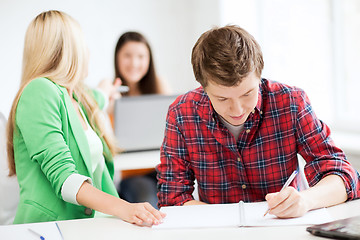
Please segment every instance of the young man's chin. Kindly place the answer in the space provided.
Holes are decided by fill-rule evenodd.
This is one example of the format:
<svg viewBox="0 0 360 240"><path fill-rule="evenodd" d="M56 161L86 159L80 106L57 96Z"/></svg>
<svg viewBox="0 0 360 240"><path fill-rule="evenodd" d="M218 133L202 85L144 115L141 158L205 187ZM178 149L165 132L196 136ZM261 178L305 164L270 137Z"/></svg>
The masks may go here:
<svg viewBox="0 0 360 240"><path fill-rule="evenodd" d="M224 119L229 123L234 126L238 126L243 124L245 121L244 122L244 117L243 117L240 119L235 119L231 117Z"/></svg>

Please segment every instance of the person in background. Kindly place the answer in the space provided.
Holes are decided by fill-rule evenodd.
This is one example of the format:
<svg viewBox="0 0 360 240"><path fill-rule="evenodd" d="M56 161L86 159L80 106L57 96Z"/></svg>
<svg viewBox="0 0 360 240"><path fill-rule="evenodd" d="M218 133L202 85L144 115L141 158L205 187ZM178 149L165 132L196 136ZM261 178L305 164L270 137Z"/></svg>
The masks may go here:
<svg viewBox="0 0 360 240"><path fill-rule="evenodd" d="M164 140L161 150L161 162L158 166L159 195L159 206L176 205L235 203L240 201L253 202L266 200L271 214L284 218L298 217L313 209L334 205L360 197L360 175L347 160L343 151L336 146L331 138L329 127L317 118L306 94L303 90L270 80L261 77L264 64L261 49L255 39L245 30L237 26L227 26L219 28L214 28L202 34L192 49L192 65L196 79L202 86L181 96L169 107ZM289 177L298 167L298 153L307 161L304 169L310 188L299 192L292 186L282 188ZM192 195L195 178L198 184L199 201L195 200Z"/></svg>
<svg viewBox="0 0 360 240"><path fill-rule="evenodd" d="M149 43L143 35L137 32L126 32L120 36L115 48L114 62L115 68L115 78L120 78L122 81L122 85L129 87L129 92L122 94L125 96L136 96L146 94L168 94L170 91L165 81L164 81L157 75L151 49Z"/></svg>
<svg viewBox="0 0 360 240"><path fill-rule="evenodd" d="M121 95L125 96L137 96L147 94L169 94L170 90L166 83L160 79L156 72L151 49L149 43L143 35L137 32L126 32L119 37L115 50L114 58L115 74L115 78L117 82L121 79L122 85L128 86L129 91ZM148 201L155 207L157 207L157 182L155 169L141 169L139 170L132 170L122 171L120 184L118 189L120 197L130 202L139 202ZM114 108L113 103L110 103L109 109L110 119L113 119L112 114Z"/></svg>
<svg viewBox="0 0 360 240"><path fill-rule="evenodd" d="M71 16L59 11L47 11L38 15L30 24L26 33L24 46L22 76L20 87L14 100L9 117L7 129L7 146L10 175L17 175L20 188L20 198L14 223L26 223L74 219L94 217L100 212L118 217L128 222L140 225L151 225L160 223L164 215L147 203L133 204L119 198L112 179L113 171L112 155L117 151L113 136L103 129L100 110L104 104L105 97L99 91L89 89L84 82L88 72L88 52L80 26ZM103 88L110 95L118 85Z"/></svg>

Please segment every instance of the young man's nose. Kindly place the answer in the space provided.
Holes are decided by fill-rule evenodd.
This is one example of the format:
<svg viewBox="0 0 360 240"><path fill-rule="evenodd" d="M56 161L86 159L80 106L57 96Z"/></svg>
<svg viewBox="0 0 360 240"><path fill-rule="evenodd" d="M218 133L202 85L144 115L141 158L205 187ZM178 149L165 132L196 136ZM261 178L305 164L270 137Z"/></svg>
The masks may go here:
<svg viewBox="0 0 360 240"><path fill-rule="evenodd" d="M231 110L233 115L236 116L238 116L242 114L243 112L243 108L241 102L235 101L234 101L231 106Z"/></svg>

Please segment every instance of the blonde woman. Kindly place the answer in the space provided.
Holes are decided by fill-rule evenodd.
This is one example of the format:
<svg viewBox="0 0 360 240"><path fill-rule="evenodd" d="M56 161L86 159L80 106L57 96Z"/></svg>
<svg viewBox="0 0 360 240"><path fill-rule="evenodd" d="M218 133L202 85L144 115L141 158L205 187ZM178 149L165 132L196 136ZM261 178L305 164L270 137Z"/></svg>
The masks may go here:
<svg viewBox="0 0 360 240"><path fill-rule="evenodd" d="M148 203L131 204L119 198L112 180L113 170L112 154L117 151L111 135L103 129L99 107L103 107L104 101L104 95L96 91L89 90L84 83L84 79L87 75L88 61L88 53L81 29L77 22L65 13L57 11L48 11L40 14L30 23L25 38L22 77L20 88L13 103L8 122L8 154L10 175L16 174L19 182L20 190L20 200L14 223L23 223L62 220L94 217L99 212L116 216L128 222L140 225L146 224L150 225L160 223L164 215L155 209Z"/></svg>

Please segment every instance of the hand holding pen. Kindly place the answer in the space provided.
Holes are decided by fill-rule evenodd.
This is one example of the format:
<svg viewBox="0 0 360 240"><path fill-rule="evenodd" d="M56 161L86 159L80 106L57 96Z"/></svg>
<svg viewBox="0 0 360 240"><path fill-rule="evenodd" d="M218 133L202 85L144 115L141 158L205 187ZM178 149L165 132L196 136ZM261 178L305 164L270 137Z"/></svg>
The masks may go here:
<svg viewBox="0 0 360 240"><path fill-rule="evenodd" d="M286 189L291 183L294 179L299 171L295 170L290 176L281 189L278 193L271 193L266 195L266 199L268 203L269 207L269 209L265 212L264 216L266 216L270 211L274 211L274 215L276 215L279 217L291 217L292 215L289 211L294 203L296 202L299 196L298 192L294 189L293 188L289 190ZM285 188L287 192L284 193Z"/></svg>

